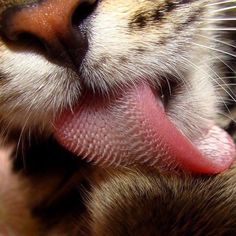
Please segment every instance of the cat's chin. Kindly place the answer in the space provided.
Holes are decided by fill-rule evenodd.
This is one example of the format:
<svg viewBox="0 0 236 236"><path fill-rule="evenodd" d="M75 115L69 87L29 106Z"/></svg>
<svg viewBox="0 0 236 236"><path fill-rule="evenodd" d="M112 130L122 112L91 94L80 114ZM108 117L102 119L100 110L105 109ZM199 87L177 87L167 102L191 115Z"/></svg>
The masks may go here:
<svg viewBox="0 0 236 236"><path fill-rule="evenodd" d="M140 164L144 164L172 169L177 167L188 171L202 173L218 173L223 171L229 167L232 163L236 154L234 142L229 135L223 130L210 122L206 126L204 131L200 136L190 140L174 125L165 112L165 108L161 99L151 87L146 83L140 83L132 87L124 88L119 93L112 95L108 98L86 94L73 111L65 111L61 117L55 123L55 136L62 145L75 154L87 160L102 166L126 166Z"/></svg>

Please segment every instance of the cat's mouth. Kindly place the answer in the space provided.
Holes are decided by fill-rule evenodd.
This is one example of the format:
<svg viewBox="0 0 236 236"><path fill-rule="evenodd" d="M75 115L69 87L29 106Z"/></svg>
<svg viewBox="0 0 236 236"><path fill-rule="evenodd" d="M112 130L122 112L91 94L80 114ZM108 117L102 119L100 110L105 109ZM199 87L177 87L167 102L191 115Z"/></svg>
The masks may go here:
<svg viewBox="0 0 236 236"><path fill-rule="evenodd" d="M176 127L167 116L161 97L156 95L150 86L144 83L140 83L135 86L121 89L119 93L108 96L110 97L97 96L87 93L73 111L69 110L64 112L62 116L55 122L55 136L60 143L69 150L79 156L87 160L102 166L126 166L138 164L145 164L150 166L179 167L189 171L203 173L218 173L223 171L229 167L233 161L236 153L234 143L230 136L223 130L219 127L212 123L206 124L206 128L200 137L190 140L179 130Z"/></svg>

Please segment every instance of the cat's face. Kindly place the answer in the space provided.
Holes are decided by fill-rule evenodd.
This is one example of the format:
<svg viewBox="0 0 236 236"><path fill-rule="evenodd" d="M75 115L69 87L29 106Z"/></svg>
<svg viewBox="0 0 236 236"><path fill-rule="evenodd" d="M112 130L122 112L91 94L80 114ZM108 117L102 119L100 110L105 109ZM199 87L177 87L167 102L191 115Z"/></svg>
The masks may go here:
<svg viewBox="0 0 236 236"><path fill-rule="evenodd" d="M205 29L211 28L215 10L207 0L189 1L136 0L66 1L53 0L35 1L7 1L1 0L0 5L1 12L0 19L1 34L0 49L0 115L5 127L13 127L28 132L29 130L42 129L49 133L54 132L54 120L66 110L75 108L84 98L86 104L92 101L93 106L105 100L105 106L117 108L108 119L112 120L127 112L127 117L123 117L115 123L101 124L95 124L97 128L96 133L100 138L107 134L109 140L131 127L137 121L131 121L113 134L110 130L124 123L133 115L131 107L138 108L143 106L136 99L139 94L150 94L142 89L143 83L159 101L162 105L168 118L180 132L194 142L202 138L202 133L209 129L209 123L213 123L217 116L219 98L220 95L215 87L218 77L217 68L212 67L217 54L207 48L215 48L215 41L211 39L214 35ZM124 138L119 136L112 146L106 143L101 147L105 150L107 146L109 150L126 137L136 136L127 141L128 145L135 143L134 150L140 143L145 143L142 138L136 140L140 124L150 118L143 113L153 113L150 109L145 112L140 108L143 116L140 122L135 125L133 133L127 133ZM85 135L80 138L86 142L84 152L84 146L77 150L77 144L70 144L70 149L74 149L77 154L87 154L87 149L92 150L92 157L100 147L96 139ZM135 152L131 151L123 144L110 155L118 155L118 159L125 154L116 153L123 148L126 156L136 156L141 152L150 156L158 154L145 149ZM127 106L123 110L117 105L117 101L106 104L115 97L116 101L120 98ZM94 119L108 120L107 116L100 113ZM145 107L150 107L152 98L143 102ZM142 129L146 131L152 126L148 120L148 125ZM124 94L118 91L127 89L133 90ZM97 145L89 147L94 139ZM105 126L105 132L98 131ZM146 137L150 134L144 133L140 134ZM131 102L135 96L135 104ZM84 126L91 124L86 121ZM149 136L156 135L156 131Z"/></svg>
<svg viewBox="0 0 236 236"><path fill-rule="evenodd" d="M178 152L191 160L194 149L181 150L182 145L187 145L183 139L184 135L208 156L225 163L225 151L232 154L232 150L224 147L230 144L222 130L209 128L209 123L214 125L220 105L224 102L224 96L219 89L221 82L220 68L214 64L219 61L229 63L224 55L232 53L232 47L228 47L227 53L223 55L227 42L221 39L221 31L215 31L223 8L227 8L227 3L207 0L97 0L0 0L0 134L5 135L13 129L20 132L17 148L21 151L21 142L30 141L31 148L18 153L24 157L17 163L22 175L13 175L8 158L0 153L0 202L3 206L0 210L0 231L10 227L23 235L34 235L34 225L39 223L39 228L46 231L45 235L64 235L73 234L88 235L87 230L93 235L180 235L235 234L235 168L221 175L213 176L190 176L175 175L141 166L138 171L122 168L117 170L94 168L81 161L45 135L40 137L39 131L48 134L53 134L63 143L60 126L64 127L63 120L71 119L71 114L66 116L68 108L74 111L76 122L69 122L69 126L78 124L76 132L72 134L72 147L75 139L79 139L74 148L78 154L78 146L83 157L96 158L101 154L111 155L116 166L124 160L131 160L135 155L140 162L150 161L158 164L158 158L165 156L165 151L174 155ZM203 135L204 131L210 131L208 138ZM32 215L37 217L35 222L31 220ZM86 114L86 122L80 118ZM50 227L54 228L54 232L48 232ZM164 164L171 165L173 161L167 158L170 162ZM202 169L207 164L203 159ZM85 128L80 127L81 122Z"/></svg>
<svg viewBox="0 0 236 236"><path fill-rule="evenodd" d="M201 29L209 26L208 18L211 13L206 1L184 1L179 3L174 1L122 0L117 1L105 0L99 2L94 6L90 6L91 10L79 8L70 13L73 18L71 24L86 34L82 40L88 40L88 48L81 64L79 62L72 70L64 61L53 58L39 42L31 41L29 35L23 39L7 40L2 38L1 43L0 71L1 75L1 114L12 118L9 122L23 126L30 126L33 118L34 122L41 124L42 120L48 124L59 111L75 104L79 100L84 88L110 94L113 87L142 80L150 81L160 90L158 85L167 80L171 83L178 83L178 89L182 91L180 96L176 94L176 89L173 85L173 96L179 98L168 101L168 111L173 118L183 129L190 136L197 132L196 128L207 119L215 116L215 95L209 73L209 68L203 68L201 55L203 50L194 44L199 43L209 47L209 40L202 36L209 36ZM4 19L4 12L9 11L9 6L21 4L29 4L36 1L1 1L1 10ZM50 42L45 35L41 35L26 25L24 29L15 29L16 34L31 33L41 40L48 40L46 48ZM63 51L58 53L64 54L73 49L73 45L68 42ZM64 26L60 27L51 30L60 37L63 33ZM1 24L3 29L5 24L11 29L12 23L6 23L2 19ZM187 100L189 102L188 107L191 111L186 114L185 104ZM83 20L77 18L81 18L79 10L84 12ZM205 100L208 105L207 109L201 101ZM190 128L188 120L194 125ZM211 60L207 56L204 60ZM192 99L193 105L189 107ZM38 28L42 27L39 22ZM207 63L207 67L212 64ZM41 1L46 3L50 1Z"/></svg>

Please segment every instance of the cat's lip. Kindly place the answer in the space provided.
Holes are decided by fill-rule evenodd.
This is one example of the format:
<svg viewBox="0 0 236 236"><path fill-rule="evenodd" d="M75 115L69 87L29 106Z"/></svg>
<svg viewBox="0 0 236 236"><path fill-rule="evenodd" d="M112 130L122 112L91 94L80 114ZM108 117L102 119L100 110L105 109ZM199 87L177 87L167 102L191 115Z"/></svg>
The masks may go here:
<svg viewBox="0 0 236 236"><path fill-rule="evenodd" d="M78 155L88 160L103 166L107 166L111 165L116 166L120 165L124 166L144 163L150 166L162 166L169 167L178 166L182 168L193 172L208 173L217 173L223 171L229 167L233 161L236 153L233 141L227 133L213 124L207 126L205 131L202 136L190 141L174 125L169 119L166 114L161 100L156 97L149 85L141 83L132 88L124 89L117 95L107 99L87 94L84 98L78 105L73 112L67 110L55 123L55 135L58 141L69 150Z"/></svg>

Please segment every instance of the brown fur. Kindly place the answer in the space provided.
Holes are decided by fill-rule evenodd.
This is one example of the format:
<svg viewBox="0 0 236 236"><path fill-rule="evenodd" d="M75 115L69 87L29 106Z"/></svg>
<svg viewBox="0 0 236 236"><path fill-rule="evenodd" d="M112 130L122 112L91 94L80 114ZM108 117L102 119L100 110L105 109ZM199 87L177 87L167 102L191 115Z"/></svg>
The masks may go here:
<svg viewBox="0 0 236 236"><path fill-rule="evenodd" d="M130 235L139 236L168 236L211 236L236 235L236 165L224 173L214 176L192 175L188 173L172 173L140 166L120 169L104 169L87 164L60 147L51 137L51 123L60 110L71 105L80 96L81 88L77 73L67 69L48 58L44 51L29 42L10 41L0 35L0 132L4 143L13 142L14 152L0 152L0 236L69 236L73 235L116 236ZM235 62L230 62L229 68L221 68L215 61L215 56L220 57L211 51L186 44L186 39L209 46L228 49L230 53L233 48L215 44L214 40L199 38L198 34L203 33L199 28L211 26L207 20L211 11L200 0L191 5L185 5L180 9L176 9L174 1L144 0L101 0L96 11L90 37L93 43L84 63L82 76L89 77L85 85L105 94L115 84L119 85L140 78L146 78L156 85L158 76L176 77L185 74L187 86L174 91L168 102L168 113L179 128L190 137L197 135L208 119L217 120L218 95L224 94L216 89L212 79L218 79L213 70L223 76L233 75L231 67L235 67ZM36 3L38 0L0 0L0 28L2 21L2 12L14 6ZM235 123L222 119L219 123L235 136ZM198 65L207 75L199 74L199 68L189 65L185 68L186 62L179 58L179 54ZM201 65L203 57L209 63L206 68ZM215 37L209 32L204 32L205 37ZM165 64L159 63L157 59Z"/></svg>
<svg viewBox="0 0 236 236"><path fill-rule="evenodd" d="M186 174L173 175L173 174L155 170L141 168L125 169L100 169L88 167L81 167L81 163L72 171L69 167L43 175L38 178L33 174L30 179L30 183L24 185L29 194L27 199L31 204L32 219L27 218L26 211L21 211L21 222L37 229L26 234L15 234L19 235L42 235L94 235L98 236L113 235L141 235L164 235L177 236L190 235L194 236L209 235L236 235L236 206L235 202L236 196L236 168L234 167L222 174L215 176L193 176ZM65 172L70 171L70 178ZM21 177L20 182L26 177ZM32 224L33 220L37 223Z"/></svg>

